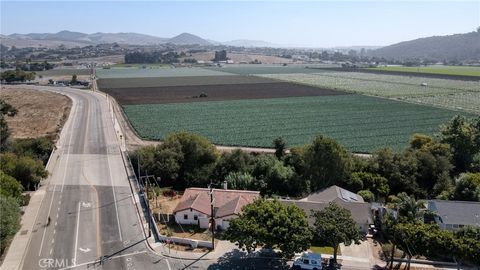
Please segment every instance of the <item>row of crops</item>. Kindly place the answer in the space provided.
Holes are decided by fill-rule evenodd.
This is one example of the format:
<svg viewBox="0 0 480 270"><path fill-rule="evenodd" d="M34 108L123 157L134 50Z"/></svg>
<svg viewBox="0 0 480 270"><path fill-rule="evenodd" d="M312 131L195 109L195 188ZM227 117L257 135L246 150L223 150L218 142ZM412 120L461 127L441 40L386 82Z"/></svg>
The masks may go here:
<svg viewBox="0 0 480 270"><path fill-rule="evenodd" d="M158 67L154 68L146 67L145 68L141 67L116 68L104 69L97 69L96 73L99 78L134 78L163 77L175 77L198 76L215 76L230 75L232 74L219 71L211 70L198 67L181 67L177 68L169 66L165 67Z"/></svg>
<svg viewBox="0 0 480 270"><path fill-rule="evenodd" d="M134 127L141 136L148 139L162 140L168 133L184 130L201 134L218 144L259 147L271 147L273 139L281 135L292 145L302 145L308 142L316 135L321 134L333 137L352 151L361 152L370 152L388 145L396 149L405 147L411 135L418 132L432 135L439 125L452 118L456 112L442 109L358 95L265 99L174 104L124 105L124 111Z"/></svg>
<svg viewBox="0 0 480 270"><path fill-rule="evenodd" d="M404 66L392 66L372 68L373 70L392 71L406 72L419 73L442 74L450 75L471 76L480 76L480 67L468 66L452 66L435 65L431 66L408 67Z"/></svg>
<svg viewBox="0 0 480 270"><path fill-rule="evenodd" d="M415 77L373 74L350 72L323 72L325 73L305 74L271 74L257 75L263 77L282 80L325 88L341 90L356 93L405 100L422 104L480 114L480 98L478 98L480 91L480 82Z"/></svg>

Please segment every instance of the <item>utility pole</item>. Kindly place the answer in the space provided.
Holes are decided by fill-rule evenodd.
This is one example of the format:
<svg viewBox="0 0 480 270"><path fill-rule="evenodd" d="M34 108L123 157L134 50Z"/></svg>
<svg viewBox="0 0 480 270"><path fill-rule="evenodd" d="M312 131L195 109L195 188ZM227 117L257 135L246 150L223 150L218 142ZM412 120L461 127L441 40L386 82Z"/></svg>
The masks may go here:
<svg viewBox="0 0 480 270"><path fill-rule="evenodd" d="M210 183L209 188L210 199L211 209L211 218L210 222L211 224L212 242L212 251L215 247L215 243L214 241L215 233L215 227L214 210L214 204L213 192L212 183Z"/></svg>

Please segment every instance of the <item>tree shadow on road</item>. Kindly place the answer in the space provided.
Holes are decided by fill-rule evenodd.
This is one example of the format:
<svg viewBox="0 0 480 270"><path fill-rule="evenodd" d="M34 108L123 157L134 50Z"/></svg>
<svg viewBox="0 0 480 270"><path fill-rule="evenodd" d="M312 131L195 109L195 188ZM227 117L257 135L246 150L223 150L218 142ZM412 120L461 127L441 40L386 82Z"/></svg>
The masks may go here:
<svg viewBox="0 0 480 270"><path fill-rule="evenodd" d="M290 266L287 265L285 260L277 258L261 258L250 256L245 252L236 249L232 251L224 254L223 256L219 258L217 262L212 264L208 268L208 270L239 269L237 270L248 269L290 269Z"/></svg>

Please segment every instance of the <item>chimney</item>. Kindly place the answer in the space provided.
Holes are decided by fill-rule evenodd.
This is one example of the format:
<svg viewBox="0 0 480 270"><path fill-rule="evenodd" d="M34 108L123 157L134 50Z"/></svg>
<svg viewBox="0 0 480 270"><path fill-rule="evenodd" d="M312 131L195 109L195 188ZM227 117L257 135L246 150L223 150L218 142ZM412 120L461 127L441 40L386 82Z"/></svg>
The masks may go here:
<svg viewBox="0 0 480 270"><path fill-rule="evenodd" d="M228 189L228 185L226 180L225 182L224 180L223 185L224 190L227 190Z"/></svg>

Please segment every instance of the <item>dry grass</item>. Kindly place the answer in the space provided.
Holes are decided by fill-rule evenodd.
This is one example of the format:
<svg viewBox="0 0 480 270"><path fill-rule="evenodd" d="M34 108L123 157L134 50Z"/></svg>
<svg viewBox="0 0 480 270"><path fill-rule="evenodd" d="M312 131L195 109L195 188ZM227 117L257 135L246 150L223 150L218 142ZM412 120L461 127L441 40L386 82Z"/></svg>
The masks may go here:
<svg viewBox="0 0 480 270"><path fill-rule="evenodd" d="M18 112L15 116L11 117L5 116L11 135L13 139L21 138L35 138L47 136L56 139L58 134L70 111L71 105L71 100L67 97L62 95L49 92L36 90L32 88L24 87L18 87L2 86L1 91L1 98L16 108Z"/></svg>

